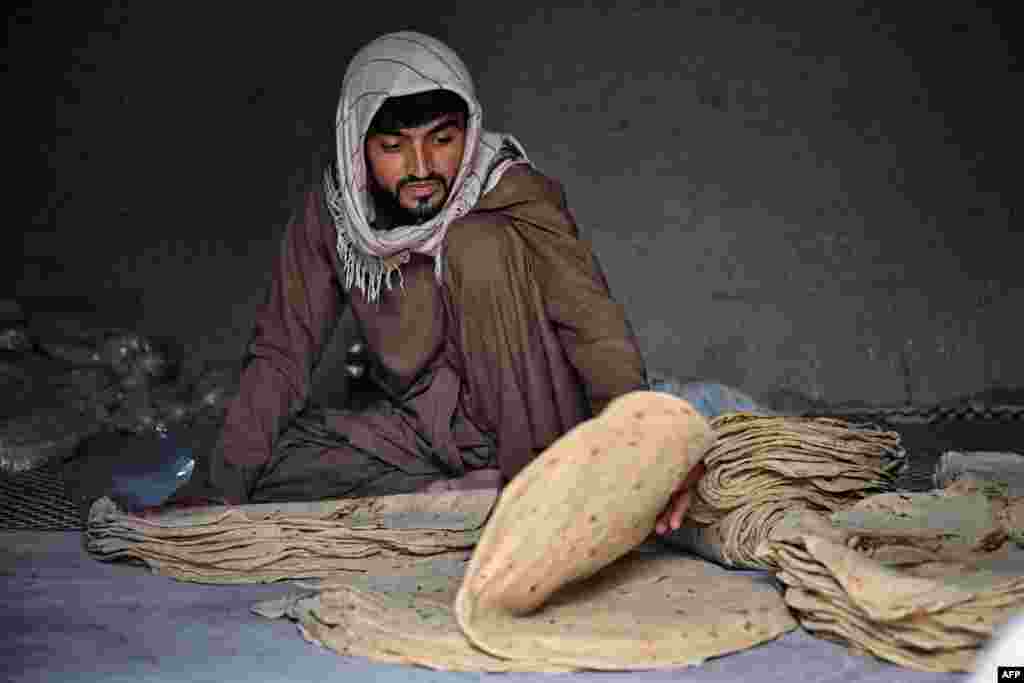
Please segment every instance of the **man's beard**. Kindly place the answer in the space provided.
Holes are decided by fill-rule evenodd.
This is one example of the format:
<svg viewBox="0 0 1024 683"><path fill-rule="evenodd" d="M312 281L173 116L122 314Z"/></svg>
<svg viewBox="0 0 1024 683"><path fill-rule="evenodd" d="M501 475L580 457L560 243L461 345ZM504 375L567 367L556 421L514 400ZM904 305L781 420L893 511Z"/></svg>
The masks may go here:
<svg viewBox="0 0 1024 683"><path fill-rule="evenodd" d="M406 178L399 182L395 192L382 189L375 184L371 191L377 214L373 227L378 230L389 230L397 227L422 224L438 215L445 205L448 197L448 187L444 178L438 175L432 175L425 179ZM399 194L407 184L429 182L437 182L440 186L439 192L441 199L435 202L433 194L421 199L414 208L410 209L402 205L399 200Z"/></svg>

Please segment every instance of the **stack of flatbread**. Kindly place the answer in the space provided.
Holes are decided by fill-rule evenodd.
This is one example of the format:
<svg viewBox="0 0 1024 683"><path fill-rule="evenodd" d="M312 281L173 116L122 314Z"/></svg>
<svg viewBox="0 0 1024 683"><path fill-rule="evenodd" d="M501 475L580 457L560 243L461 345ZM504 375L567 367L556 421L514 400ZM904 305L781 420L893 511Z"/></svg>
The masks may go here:
<svg viewBox="0 0 1024 683"><path fill-rule="evenodd" d="M829 418L766 416L744 413L722 415L711 422L716 438L704 459L706 473L699 482L684 527L667 539L670 543L684 547L718 563L741 568L773 569L770 559L756 555L756 549L786 512L797 508L829 512L846 507L869 495L890 490L906 458L897 433L870 425Z"/></svg>
<svg viewBox="0 0 1024 683"><path fill-rule="evenodd" d="M1011 539L1022 530L1013 526L1021 522L1024 500L993 496L991 487L962 485L928 493L892 493L869 497L846 510L826 515L810 511L793 511L783 518L757 552L768 563L780 567L777 576L787 587L785 599L805 628L820 636L907 667L929 671L971 671L980 648L991 638L993 630L1024 609L1024 554Z"/></svg>
<svg viewBox="0 0 1024 683"><path fill-rule="evenodd" d="M88 550L100 560L134 559L176 579L209 583L266 582L282 579L321 578L322 584L253 608L260 615L295 619L305 637L341 653L444 669L478 671L563 671L579 669L639 669L684 666L763 643L797 627L776 585L762 576L735 574L700 559L682 557L644 542L673 490L704 454L713 439L709 426L683 400L648 392L613 404L605 418L581 425L539 456L503 492L477 491L175 511L148 518L126 514L105 498L93 505L86 535ZM500 605L508 593L526 592L526 583L514 580L494 591L484 575L516 576L514 565L536 564L531 582L558 574L551 596L528 612L481 609L477 596L484 591ZM503 561L505 550L513 553L513 561Z"/></svg>
<svg viewBox="0 0 1024 683"><path fill-rule="evenodd" d="M122 512L109 498L98 499L92 506L86 532L86 549L100 561L128 560L141 561L154 570L180 580L207 583L256 583L298 578L321 578L348 572L362 573L411 564L418 558L460 553L466 557L477 541L498 493L492 490L424 495L411 494L371 498L224 507L171 511L149 519Z"/></svg>

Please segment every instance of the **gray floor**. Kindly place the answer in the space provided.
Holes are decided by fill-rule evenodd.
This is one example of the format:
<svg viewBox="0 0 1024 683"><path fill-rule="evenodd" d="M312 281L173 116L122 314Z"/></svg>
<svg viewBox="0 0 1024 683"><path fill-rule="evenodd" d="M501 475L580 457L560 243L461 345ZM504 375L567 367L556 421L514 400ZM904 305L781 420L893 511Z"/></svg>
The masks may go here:
<svg viewBox="0 0 1024 683"><path fill-rule="evenodd" d="M851 654L844 648L797 631L771 643L687 669L658 672L543 674L472 674L436 672L419 668L374 664L365 660L341 657L304 641L292 623L264 619L248 611L253 603L288 592L290 585L210 586L176 582L134 566L99 563L83 550L79 532L4 532L0 534L0 573L4 578L0 592L0 630L6 634L0 646L0 679L12 683L74 681L119 681L248 683L337 680L356 681L466 681L486 679L513 682L563 680L593 683L600 681L628 681L632 683L749 681L789 683L796 681L842 681L846 683L952 682L965 680L964 675L920 673Z"/></svg>

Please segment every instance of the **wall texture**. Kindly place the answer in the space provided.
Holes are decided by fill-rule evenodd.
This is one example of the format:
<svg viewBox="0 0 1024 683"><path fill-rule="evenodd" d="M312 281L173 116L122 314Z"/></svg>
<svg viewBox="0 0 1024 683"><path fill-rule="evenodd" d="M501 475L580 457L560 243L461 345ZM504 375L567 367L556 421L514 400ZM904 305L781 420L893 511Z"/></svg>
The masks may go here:
<svg viewBox="0 0 1024 683"><path fill-rule="evenodd" d="M293 197L330 151L330 127L341 74L356 48L380 33L407 27L433 34L455 46L475 73L488 127L516 134L542 170L562 180L578 218L606 268L615 295L626 305L651 365L684 377L716 378L775 399L884 404L929 403L998 386L1024 386L1018 319L1024 284L1019 262L1023 241L1014 167L1020 149L1019 68L1000 15L960 1L918 17L909 10L840 0L829 3L587 3L587 8L463 2L420 3L397 21L393 8L326 15L321 2L290 9L205 10L81 7L39 4L9 21L10 76L24 102L26 175L33 173L20 261L4 262L16 295L44 296L73 293L110 307L134 291L143 305L124 323L183 340L194 362L240 355Z"/></svg>

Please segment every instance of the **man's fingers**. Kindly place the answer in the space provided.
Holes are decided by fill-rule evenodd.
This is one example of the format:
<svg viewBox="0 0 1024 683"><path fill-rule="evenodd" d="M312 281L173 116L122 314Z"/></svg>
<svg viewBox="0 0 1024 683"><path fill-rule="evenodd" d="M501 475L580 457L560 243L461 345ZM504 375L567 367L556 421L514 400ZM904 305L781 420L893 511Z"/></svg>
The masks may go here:
<svg viewBox="0 0 1024 683"><path fill-rule="evenodd" d="M680 487L680 489L688 490L697 483L697 482L704 474L706 470L705 466L703 462L700 462L690 470Z"/></svg>
<svg viewBox="0 0 1024 683"><path fill-rule="evenodd" d="M705 465L701 462L692 468L678 488L671 496L664 510L657 518L655 529L656 533L662 535L679 528L689 508L691 500L690 492L705 472Z"/></svg>
<svg viewBox="0 0 1024 683"><path fill-rule="evenodd" d="M671 496L665 508L660 514L657 519L655 529L658 534L663 534L668 533L671 529L671 521L673 512L677 504L678 499L682 495L682 491L678 490L671 495Z"/></svg>
<svg viewBox="0 0 1024 683"><path fill-rule="evenodd" d="M689 489L681 492L672 507L671 516L669 521L669 525L672 530L678 529L682 524L683 519L689 507L690 499L690 494Z"/></svg>
<svg viewBox="0 0 1024 683"><path fill-rule="evenodd" d="M655 531L659 534L663 534L667 532L668 528L670 504L658 517L656 522Z"/></svg>

